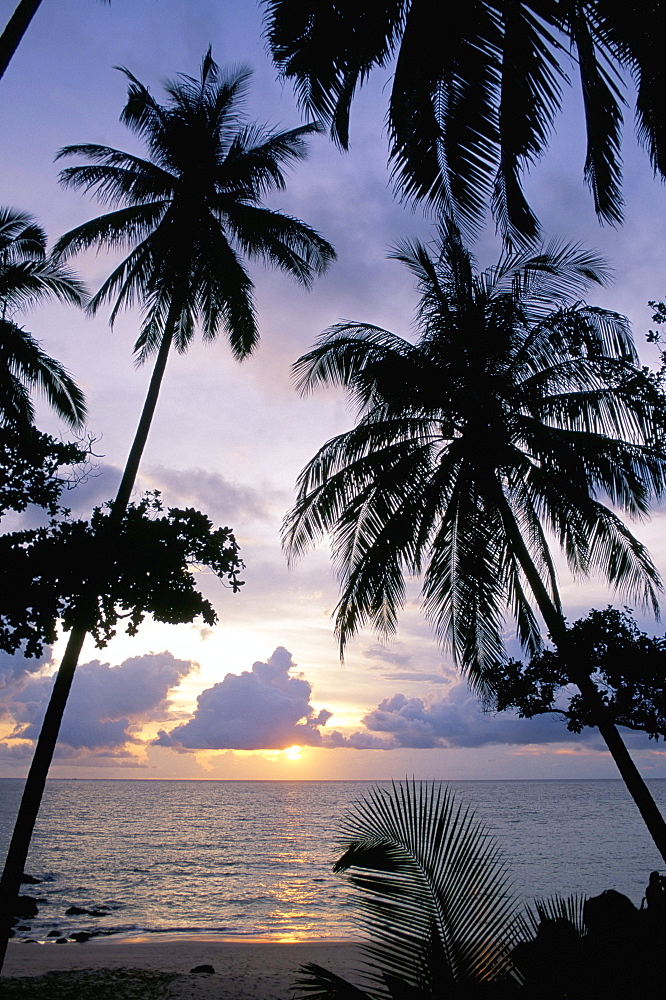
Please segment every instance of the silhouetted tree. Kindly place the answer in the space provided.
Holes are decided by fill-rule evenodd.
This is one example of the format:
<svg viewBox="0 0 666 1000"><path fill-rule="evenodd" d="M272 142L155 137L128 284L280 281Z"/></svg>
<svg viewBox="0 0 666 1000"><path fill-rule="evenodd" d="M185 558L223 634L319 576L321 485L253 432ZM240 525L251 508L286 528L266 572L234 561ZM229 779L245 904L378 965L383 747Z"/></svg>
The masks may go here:
<svg viewBox="0 0 666 1000"><path fill-rule="evenodd" d="M604 610L594 610L568 627L566 648L544 649L526 663L513 659L495 663L489 677L498 711L516 709L522 718L547 713L561 714L566 720L569 731L580 733L585 726L595 726L595 710L582 695L573 693L569 686L572 682L569 664L575 660L579 670L587 670L601 694L609 715L617 725L646 733L649 737L666 739L666 638L649 635L640 631L630 611L609 607Z"/></svg>
<svg viewBox="0 0 666 1000"><path fill-rule="evenodd" d="M14 426L0 426L0 519L9 511L22 513L32 504L45 510L49 517L54 518L62 513L61 496L64 490L72 487L86 475L85 467L89 454L86 448L77 443L60 441L33 428L22 428L19 435Z"/></svg>
<svg viewBox="0 0 666 1000"><path fill-rule="evenodd" d="M350 322L332 326L295 366L298 388L304 393L326 384L344 385L360 416L355 427L325 444L299 475L297 502L284 521L284 543L291 561L310 548L322 534L329 533L343 593L335 613L340 649L367 622L385 637L394 631L408 576L423 576L422 603L439 639L451 645L457 662L478 691L490 695L489 669L504 659L505 611L512 612L522 645L534 656L543 645L534 602L555 642L567 655L567 636L549 537L557 538L574 574L600 573L613 585L656 610L660 581L648 553L608 504L639 517L666 488L666 457L661 444L666 423L666 401L652 377L639 367L626 318L578 300L583 287L604 277L601 261L577 247L552 247L539 253L506 255L497 266L478 275L455 229L443 230L432 255L421 243L405 243L393 254L415 274L420 292L416 344L375 326ZM589 676L572 658L568 667L658 847L666 860L666 826Z"/></svg>
<svg viewBox="0 0 666 1000"><path fill-rule="evenodd" d="M228 527L214 529L208 517L193 509L163 511L159 496L149 495L137 504L126 504L120 517L112 505L95 509L89 521L63 518L37 529L19 531L0 536L0 586L4 595L0 612L0 650L11 653L20 649L27 656L40 656L44 645L55 641L58 621L65 630L91 632L99 648L111 639L121 618L128 633L134 636L146 614L166 623L187 623L199 616L211 627L218 620L213 606L198 590L192 568L196 565L208 568L237 591L243 582L237 577L242 567L235 538ZM0 885L0 955L3 961L32 834L73 674L61 669L57 671L12 836Z"/></svg>

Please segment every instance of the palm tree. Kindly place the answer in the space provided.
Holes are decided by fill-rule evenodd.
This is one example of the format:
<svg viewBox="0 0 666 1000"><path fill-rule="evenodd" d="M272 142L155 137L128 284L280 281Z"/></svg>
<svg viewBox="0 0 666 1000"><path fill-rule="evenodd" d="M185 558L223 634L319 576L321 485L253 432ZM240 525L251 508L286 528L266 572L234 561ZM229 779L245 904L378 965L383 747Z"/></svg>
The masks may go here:
<svg viewBox="0 0 666 1000"><path fill-rule="evenodd" d="M59 417L75 428L82 426L86 411L83 394L62 364L47 355L34 337L14 321L18 312L39 302L52 298L82 306L86 297L83 285L71 272L46 255L46 234L29 214L0 206L0 425L10 425L17 430L27 430L34 423L34 409L30 393L35 387L42 392Z"/></svg>
<svg viewBox="0 0 666 1000"><path fill-rule="evenodd" d="M205 341L213 341L224 328L234 355L240 361L253 352L259 340L252 285L241 255L258 258L289 273L307 288L336 256L330 244L305 223L265 207L261 198L271 190L285 188L285 167L306 156L305 137L320 130L315 124L273 133L243 120L242 105L251 73L245 68L221 75L209 51L203 61L199 80L183 75L165 86L171 102L162 107L129 71L123 70L130 81L128 99L120 119L146 142L151 158L147 159L94 143L64 147L57 157L81 156L90 163L61 171L62 185L95 192L100 202L121 206L68 232L58 240L53 251L64 258L91 247L133 245L130 253L114 270L88 304L93 315L105 301L114 300L111 323L122 309L141 301L146 314L135 347L140 364L155 352L156 362L146 402L116 501L116 509L129 499L172 344L179 353L186 351L199 324Z"/></svg>
<svg viewBox="0 0 666 1000"><path fill-rule="evenodd" d="M58 157L80 156L89 163L62 170L63 185L95 192L101 203L118 207L62 236L55 249L62 258L90 247L132 247L88 304L93 314L105 302L113 298L112 323L121 308L141 303L145 314L136 347L139 362L157 354L148 393L110 517L119 526L131 495L171 346L184 353L199 325L205 341L212 341L224 330L236 358L242 360L255 349L259 336L253 300L253 285L243 261L242 254L281 268L307 287L315 274L322 273L335 255L332 246L305 223L266 208L261 201L266 192L284 187L286 166L305 157L307 136L319 129L313 125L272 133L246 121L241 110L250 71L220 72L208 51L202 63L199 80L183 75L166 84L168 103L161 106L132 74L124 70L130 82L122 120L147 143L148 159L104 146L90 144L65 147ZM78 657L88 630L84 613L80 624L72 628L36 748L3 877L8 898L15 898Z"/></svg>
<svg viewBox="0 0 666 1000"><path fill-rule="evenodd" d="M574 246L552 246L539 253L506 255L497 266L477 275L454 227L442 231L434 257L423 245L406 243L393 254L410 268L418 281L417 344L369 324L348 322L333 326L294 367L302 394L321 384L343 384L360 413L356 427L326 443L300 474L297 501L284 523L284 546L292 562L329 532L342 590L335 621L342 656L348 639L368 622L384 637L394 632L408 577L423 575L422 604L439 640L451 646L456 660L478 692L491 699L486 671L504 657L503 632L507 608L515 619L521 644L531 652L541 648L541 630L531 602L535 603L555 643L566 653L567 633L553 559L552 538L557 540L576 576L598 573L631 598L658 610L659 577L647 552L609 505L637 518L646 515L651 497L662 495L666 486L666 458L662 445L666 414L663 394L638 363L626 318L576 301L581 288L604 277L602 261ZM583 665L569 660L570 679L578 685L662 855L666 858L666 826Z"/></svg>
<svg viewBox="0 0 666 1000"><path fill-rule="evenodd" d="M303 109L330 125L332 136L343 149L348 148L350 107L354 96L374 69L393 76L387 119L393 174L407 200L427 200L440 214L453 212L462 231L473 232L482 224L489 200L503 235L516 243L538 236L538 223L522 191L521 177L546 150L570 70L580 78L587 134L584 174L600 218L614 225L622 219L620 155L624 80L630 75L637 88L636 115L638 138L648 151L655 172L666 174L666 119L663 102L665 72L658 30L660 3L619 4L601 0L559 0L553 3L505 0L467 0L452 16L427 0L394 0L381 4L345 0L264 0L267 39L281 75L293 79Z"/></svg>

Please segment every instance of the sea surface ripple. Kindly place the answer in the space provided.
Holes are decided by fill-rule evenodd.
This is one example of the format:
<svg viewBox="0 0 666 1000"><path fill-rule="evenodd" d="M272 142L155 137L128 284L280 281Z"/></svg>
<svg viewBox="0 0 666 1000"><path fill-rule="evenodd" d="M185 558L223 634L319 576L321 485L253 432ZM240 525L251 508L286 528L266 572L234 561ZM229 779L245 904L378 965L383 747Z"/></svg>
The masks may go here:
<svg viewBox="0 0 666 1000"><path fill-rule="evenodd" d="M209 932L233 938L260 936L272 940L353 939L360 937L354 893L342 876L332 874L332 863L341 852L340 833L346 811L373 784L388 788L391 782L83 780L49 780L26 871L42 881L22 890L39 899L39 916L25 922L17 935L44 941L79 931L121 934L172 932ZM480 781L452 783L457 796L472 808L498 841L513 876L515 892L527 901L557 893L594 895L610 887L625 893L639 906L650 870L664 866L621 781ZM17 779L1 779L0 784L0 849L5 852L24 783ZM666 780L655 780L649 784L662 809L666 809ZM66 914L71 907L89 912Z"/></svg>

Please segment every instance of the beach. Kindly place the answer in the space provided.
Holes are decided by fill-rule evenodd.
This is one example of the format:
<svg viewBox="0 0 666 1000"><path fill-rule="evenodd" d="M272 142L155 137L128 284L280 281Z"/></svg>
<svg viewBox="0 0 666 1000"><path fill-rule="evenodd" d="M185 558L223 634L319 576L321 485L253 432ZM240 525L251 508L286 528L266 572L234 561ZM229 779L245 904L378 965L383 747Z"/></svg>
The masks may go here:
<svg viewBox="0 0 666 1000"><path fill-rule="evenodd" d="M358 980L354 973L360 964L358 946L348 942L323 941L273 942L254 940L231 941L210 935L181 935L162 934L137 936L120 940L93 939L84 943L46 944L10 942L0 985L0 996L5 1000L29 997L33 1000L49 1000L53 998L88 1000L149 1000L154 997L172 1000L289 1000L300 965L313 962L340 975ZM214 973L192 973L191 969L203 965L212 966Z"/></svg>

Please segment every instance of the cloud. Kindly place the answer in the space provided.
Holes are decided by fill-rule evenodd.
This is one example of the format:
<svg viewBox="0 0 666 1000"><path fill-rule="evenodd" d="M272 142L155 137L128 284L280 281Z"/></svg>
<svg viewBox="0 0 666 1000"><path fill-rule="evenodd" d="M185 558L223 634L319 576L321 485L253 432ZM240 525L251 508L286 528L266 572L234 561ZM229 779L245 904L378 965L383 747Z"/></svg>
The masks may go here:
<svg viewBox="0 0 666 1000"><path fill-rule="evenodd" d="M446 684L450 682L450 677L443 673L427 673L423 671L415 670L407 671L393 672L389 674L385 674L384 677L393 681L425 682L439 684Z"/></svg>
<svg viewBox="0 0 666 1000"><path fill-rule="evenodd" d="M136 740L133 731L139 725L155 719L163 719L169 711L168 695L196 666L193 661L176 659L169 651L156 654L152 653L127 659L117 666L95 660L78 667L63 719L59 740L61 751L66 747L71 750L111 748L116 749ZM31 679L13 698L9 707L16 723L15 738L33 740L37 738L53 683L52 677Z"/></svg>
<svg viewBox="0 0 666 1000"><path fill-rule="evenodd" d="M237 674L228 673L222 681L205 690L198 696L196 709L192 719L169 732L161 731L156 745L190 749L236 749L242 750L283 749L291 745L322 746L321 729L332 715L326 710L316 712L310 703L312 687L302 675L294 676L291 672L296 666L289 651L280 645L265 662L256 661L250 670Z"/></svg>
<svg viewBox="0 0 666 1000"><path fill-rule="evenodd" d="M162 730L153 744L183 752L194 750L240 750L283 749L291 745L308 745L326 749L379 750L482 747L492 744L517 745L547 744L596 739L596 731L587 730L580 736L569 733L561 718L550 715L524 721L512 713L491 714L483 711L477 698L465 683L458 682L450 686L443 697L427 700L398 693L382 701L362 718L364 729L352 733L323 730L333 713L326 710L317 712L311 703L312 686L302 674L294 674L295 664L288 650L279 646L266 662L255 661L250 671L226 675L223 680L200 693L193 717L168 732ZM440 679L438 675L421 674L422 679ZM411 671L403 672L410 679L414 679Z"/></svg>
<svg viewBox="0 0 666 1000"><path fill-rule="evenodd" d="M50 661L51 654L50 650L46 650L39 658L26 658L21 653L10 654L0 651L0 691L3 695L34 673L40 670L42 666ZM4 707L0 706L0 713Z"/></svg>
<svg viewBox="0 0 666 1000"><path fill-rule="evenodd" d="M396 749L397 745L394 740L375 736L367 732L358 732L354 733L350 736L345 736L337 731L333 731L325 736L323 745L329 749L343 748L364 750L368 749L387 750Z"/></svg>
<svg viewBox="0 0 666 1000"><path fill-rule="evenodd" d="M394 747L424 748L447 747L479 747L491 744L542 744L596 738L596 731L587 730L579 736L569 732L559 716L546 715L530 719L521 719L514 713L487 713L482 710L478 700L464 683L459 683L448 691L446 697L426 702L420 698L408 698L400 693L384 700L361 720L372 733L381 733L390 738Z"/></svg>
<svg viewBox="0 0 666 1000"><path fill-rule="evenodd" d="M143 473L143 480L150 482L151 488L157 488L164 492L169 504L193 504L207 514L216 522L233 523L242 519L244 524L249 518L266 519L269 515L269 508L262 494L251 487L230 482L221 475L198 468L191 468L184 470L175 470L160 466L154 466L149 473Z"/></svg>
<svg viewBox="0 0 666 1000"><path fill-rule="evenodd" d="M364 650L363 656L367 658L398 666L405 668L411 668L413 658L411 653L401 652L400 649L401 644L395 643L391 648L380 644L375 644Z"/></svg>
<svg viewBox="0 0 666 1000"><path fill-rule="evenodd" d="M371 669L378 671L385 670L388 666L389 671L383 674L384 678L391 681L405 681L419 683L449 684L459 676L456 670L442 661L438 650L437 659L429 655L424 662L422 653L416 655L409 651L405 643L393 642L390 647L377 643L366 648L362 655L373 662ZM413 662L418 657L418 666Z"/></svg>
<svg viewBox="0 0 666 1000"><path fill-rule="evenodd" d="M154 465L149 471L141 471L132 499L137 502L145 491L159 489L164 495L165 506L194 506L210 516L215 523L229 523L250 518L265 519L270 516L270 508L261 492L251 487L231 482L219 474L196 467L180 470ZM86 516L93 507L103 504L115 495L122 473L120 468L104 460L96 460L93 456L87 476L70 491L65 491L62 496L62 504L71 508L76 516ZM43 522L43 516L37 511L33 518L35 525ZM33 524L26 521L27 528Z"/></svg>
<svg viewBox="0 0 666 1000"><path fill-rule="evenodd" d="M32 759L34 752L34 748L31 744L25 743L0 742L0 758L5 762L16 762L21 763Z"/></svg>

